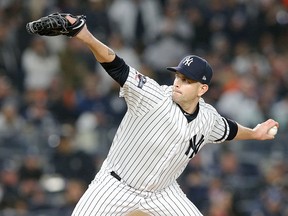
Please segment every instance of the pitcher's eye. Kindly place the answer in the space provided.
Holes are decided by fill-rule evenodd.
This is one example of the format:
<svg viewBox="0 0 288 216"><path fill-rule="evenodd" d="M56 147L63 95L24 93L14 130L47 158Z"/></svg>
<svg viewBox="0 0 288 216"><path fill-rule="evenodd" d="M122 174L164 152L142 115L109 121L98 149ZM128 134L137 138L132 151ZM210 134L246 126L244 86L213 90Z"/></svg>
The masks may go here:
<svg viewBox="0 0 288 216"><path fill-rule="evenodd" d="M187 79L188 78L184 78L186 77L181 74L177 73L175 74L175 78L180 79L182 81L186 81Z"/></svg>
<svg viewBox="0 0 288 216"><path fill-rule="evenodd" d="M183 75L180 73L176 72L175 77L177 79L181 80L183 83L192 84L196 82L198 82L187 78Z"/></svg>

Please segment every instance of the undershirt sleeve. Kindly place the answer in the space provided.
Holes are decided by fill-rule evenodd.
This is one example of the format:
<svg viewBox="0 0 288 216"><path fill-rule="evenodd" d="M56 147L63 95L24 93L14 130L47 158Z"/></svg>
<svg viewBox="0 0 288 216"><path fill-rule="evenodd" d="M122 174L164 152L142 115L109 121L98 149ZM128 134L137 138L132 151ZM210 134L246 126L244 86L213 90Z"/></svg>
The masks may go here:
<svg viewBox="0 0 288 216"><path fill-rule="evenodd" d="M122 88L127 79L129 72L129 67L122 58L121 58L116 55L114 60L112 62L106 63L100 63L101 65L105 70L115 81L119 83Z"/></svg>
<svg viewBox="0 0 288 216"><path fill-rule="evenodd" d="M229 126L230 130L229 134L226 140L233 140L237 134L238 130L238 126L236 122L230 119L226 118L225 118Z"/></svg>

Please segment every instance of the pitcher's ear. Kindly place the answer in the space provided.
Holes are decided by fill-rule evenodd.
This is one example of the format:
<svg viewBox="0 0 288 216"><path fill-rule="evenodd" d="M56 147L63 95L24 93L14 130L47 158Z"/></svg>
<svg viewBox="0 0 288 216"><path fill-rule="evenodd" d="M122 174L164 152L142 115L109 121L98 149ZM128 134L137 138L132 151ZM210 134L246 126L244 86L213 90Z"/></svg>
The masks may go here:
<svg viewBox="0 0 288 216"><path fill-rule="evenodd" d="M199 96L201 97L203 95L208 91L209 87L207 84L201 84L199 92Z"/></svg>

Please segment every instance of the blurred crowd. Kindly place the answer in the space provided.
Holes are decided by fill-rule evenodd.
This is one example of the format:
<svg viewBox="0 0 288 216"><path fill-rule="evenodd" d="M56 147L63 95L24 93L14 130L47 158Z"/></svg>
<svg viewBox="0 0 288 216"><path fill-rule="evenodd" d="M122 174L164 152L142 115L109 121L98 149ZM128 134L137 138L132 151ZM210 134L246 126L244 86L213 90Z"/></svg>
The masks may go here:
<svg viewBox="0 0 288 216"><path fill-rule="evenodd" d="M29 35L25 28L26 23L51 13L60 12L86 15L88 28L99 39L108 45L129 64L143 73L155 79L161 84L172 84L173 76L165 67L176 65L186 54L195 54L206 58L214 70L214 77L208 93L203 97L208 102L215 106L221 114L249 127L253 127L269 118L273 118L279 122L281 127L275 140L262 142L258 141L233 142L216 145L209 144L192 160L178 182L187 195L206 216L288 216L288 210L288 56L288 0L282 0L24 0L0 0L0 7L0 216L38 216L55 215L68 216L99 168L108 151L117 128L126 110L126 105L119 95L119 87L103 70L86 47L75 39L62 36L42 37Z"/></svg>

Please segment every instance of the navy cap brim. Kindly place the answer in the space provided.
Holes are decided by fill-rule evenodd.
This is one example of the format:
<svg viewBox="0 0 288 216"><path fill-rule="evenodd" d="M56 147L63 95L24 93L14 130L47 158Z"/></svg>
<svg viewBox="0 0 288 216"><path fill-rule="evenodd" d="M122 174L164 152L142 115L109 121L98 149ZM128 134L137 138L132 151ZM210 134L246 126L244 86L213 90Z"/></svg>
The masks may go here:
<svg viewBox="0 0 288 216"><path fill-rule="evenodd" d="M184 68L178 67L167 67L166 69L173 72L177 72L177 71L184 75L186 77L192 80L202 82L200 81L195 77L191 76L191 74L183 69Z"/></svg>

